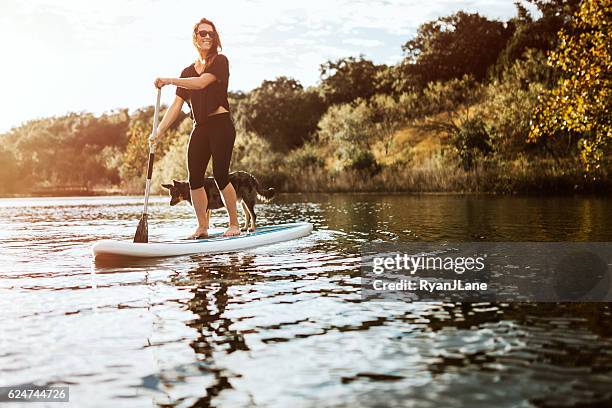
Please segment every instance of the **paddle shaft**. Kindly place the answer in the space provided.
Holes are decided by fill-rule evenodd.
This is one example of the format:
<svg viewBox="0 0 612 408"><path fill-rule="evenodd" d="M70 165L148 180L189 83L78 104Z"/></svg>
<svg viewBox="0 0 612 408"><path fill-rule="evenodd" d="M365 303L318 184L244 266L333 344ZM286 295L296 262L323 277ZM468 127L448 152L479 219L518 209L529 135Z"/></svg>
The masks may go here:
<svg viewBox="0 0 612 408"><path fill-rule="evenodd" d="M154 153L156 145L155 141L149 143L150 150L149 154L148 163L147 177L145 189L145 196L143 214L147 214L149 196L152 174L154 157ZM158 119L160 104L161 92L161 88L158 88L157 96L154 114L153 127L153 134L155 138L157 135Z"/></svg>

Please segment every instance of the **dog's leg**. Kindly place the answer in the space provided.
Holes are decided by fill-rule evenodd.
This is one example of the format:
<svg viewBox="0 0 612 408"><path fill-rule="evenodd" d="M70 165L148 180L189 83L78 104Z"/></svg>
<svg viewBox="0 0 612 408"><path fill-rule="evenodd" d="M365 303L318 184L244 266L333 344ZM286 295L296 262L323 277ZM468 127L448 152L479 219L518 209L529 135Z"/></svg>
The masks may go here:
<svg viewBox="0 0 612 408"><path fill-rule="evenodd" d="M250 214L248 210L244 201L241 201L241 205L243 212L245 216L245 221L244 225L241 229L241 231L247 231L249 227L250 219Z"/></svg>
<svg viewBox="0 0 612 408"><path fill-rule="evenodd" d="M255 231L256 227L256 216L254 208L255 204L255 201L248 200L245 200L245 205L246 203L247 210L250 216L250 226L249 231Z"/></svg>

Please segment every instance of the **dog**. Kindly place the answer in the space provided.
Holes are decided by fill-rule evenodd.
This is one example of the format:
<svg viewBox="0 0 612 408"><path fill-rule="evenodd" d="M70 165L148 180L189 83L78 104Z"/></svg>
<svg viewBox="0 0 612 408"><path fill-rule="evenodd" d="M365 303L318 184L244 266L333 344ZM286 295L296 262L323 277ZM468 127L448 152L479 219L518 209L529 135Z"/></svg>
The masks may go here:
<svg viewBox="0 0 612 408"><path fill-rule="evenodd" d="M263 189L257 179L249 173L244 171L237 171L229 174L229 180L236 191L237 201L241 203L245 216L246 221L241 231L246 231L253 232L256 228L256 222L255 205L257 196L266 201L274 197L275 192L274 188ZM173 184L161 184L163 188L168 189L171 197L170 205L173 206L183 201L187 201L192 205L191 198L190 187L188 182L173 180ZM225 206L217 185L213 177L209 177L205 179L204 186L208 202L207 210L209 219L211 210L221 208Z"/></svg>

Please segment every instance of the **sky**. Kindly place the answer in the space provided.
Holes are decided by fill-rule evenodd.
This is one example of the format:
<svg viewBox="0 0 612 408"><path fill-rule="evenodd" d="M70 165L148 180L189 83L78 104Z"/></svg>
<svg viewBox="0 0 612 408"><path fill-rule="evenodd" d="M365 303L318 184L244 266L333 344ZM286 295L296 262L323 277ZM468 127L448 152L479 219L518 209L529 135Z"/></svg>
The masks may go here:
<svg viewBox="0 0 612 408"><path fill-rule="evenodd" d="M230 90L248 91L260 85L263 80L271 80L282 75L298 79L305 87L318 84L320 63L345 57L362 55L378 64L396 64L402 59L401 46L414 35L420 24L460 10L479 13L489 18L505 21L515 15L515 7L512 0L311 0L307 1L245 0L231 1L175 0L61 0L0 0L0 80L2 84L2 112L0 116L0 132L4 132L28 120L83 111L99 114L120 108L135 109L155 103L153 80L157 77L175 77L197 57L191 41L191 31L194 23L204 16L214 22L222 39L223 51L230 61ZM161 103L170 103L174 97L174 87L164 87Z"/></svg>

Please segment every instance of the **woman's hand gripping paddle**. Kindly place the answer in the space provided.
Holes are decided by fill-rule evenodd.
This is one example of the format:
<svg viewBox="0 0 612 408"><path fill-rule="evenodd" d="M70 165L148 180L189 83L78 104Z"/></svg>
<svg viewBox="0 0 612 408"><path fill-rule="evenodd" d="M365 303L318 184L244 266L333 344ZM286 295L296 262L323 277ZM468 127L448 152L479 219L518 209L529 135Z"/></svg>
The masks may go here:
<svg viewBox="0 0 612 408"><path fill-rule="evenodd" d="M150 149L148 161L148 168L145 192L145 197L143 213L140 219L133 241L135 243L148 243L148 216L147 211L149 194L151 182L154 157L154 153L156 145L155 137L157 136L158 119L160 104L161 88L158 88L157 97L154 114L153 132L153 140L149 139L149 147Z"/></svg>

